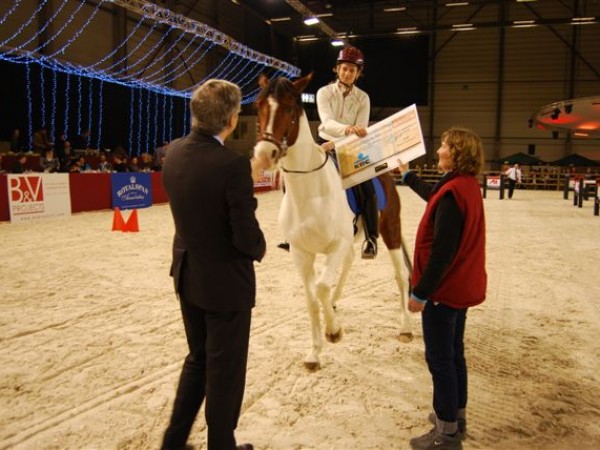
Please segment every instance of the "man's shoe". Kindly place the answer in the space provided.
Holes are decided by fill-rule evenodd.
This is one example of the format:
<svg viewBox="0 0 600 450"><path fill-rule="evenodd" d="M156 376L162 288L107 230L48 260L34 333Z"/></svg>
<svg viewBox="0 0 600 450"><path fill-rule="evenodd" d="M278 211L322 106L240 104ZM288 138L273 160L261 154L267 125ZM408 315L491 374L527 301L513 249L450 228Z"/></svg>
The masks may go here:
<svg viewBox="0 0 600 450"><path fill-rule="evenodd" d="M290 244L288 242L279 243L277 247L287 251L291 250L290 249Z"/></svg>
<svg viewBox="0 0 600 450"><path fill-rule="evenodd" d="M458 432L457 433L461 440L465 440L467 436L467 432L466 419L462 418L458 418L457 421ZM433 412L431 412L428 418L431 423L435 426L436 424L436 414Z"/></svg>
<svg viewBox="0 0 600 450"><path fill-rule="evenodd" d="M238 445L236 448L236 450L252 450L254 449L253 445L249 443L244 443L246 444Z"/></svg>
<svg viewBox="0 0 600 450"><path fill-rule="evenodd" d="M369 239L364 241L362 249L362 259L373 259L376 257L377 253L377 243Z"/></svg>
<svg viewBox="0 0 600 450"><path fill-rule="evenodd" d="M410 440L410 445L413 450L462 450L462 442L457 432L454 436L440 433L434 427L431 431L422 436Z"/></svg>

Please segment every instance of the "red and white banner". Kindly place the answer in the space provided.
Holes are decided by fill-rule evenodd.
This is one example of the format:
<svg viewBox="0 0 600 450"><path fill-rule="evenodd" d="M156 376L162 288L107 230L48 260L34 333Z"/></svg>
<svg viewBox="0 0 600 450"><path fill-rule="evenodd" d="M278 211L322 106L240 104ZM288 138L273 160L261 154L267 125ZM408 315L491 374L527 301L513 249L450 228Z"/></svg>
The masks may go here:
<svg viewBox="0 0 600 450"><path fill-rule="evenodd" d="M71 207L68 174L54 174L32 173L30 174L9 174L7 179L8 184L9 209L11 222L22 222L51 217L67 216L71 214Z"/></svg>
<svg viewBox="0 0 600 450"><path fill-rule="evenodd" d="M487 188L494 189L499 189L500 187L500 176L487 176L486 178L486 182Z"/></svg>

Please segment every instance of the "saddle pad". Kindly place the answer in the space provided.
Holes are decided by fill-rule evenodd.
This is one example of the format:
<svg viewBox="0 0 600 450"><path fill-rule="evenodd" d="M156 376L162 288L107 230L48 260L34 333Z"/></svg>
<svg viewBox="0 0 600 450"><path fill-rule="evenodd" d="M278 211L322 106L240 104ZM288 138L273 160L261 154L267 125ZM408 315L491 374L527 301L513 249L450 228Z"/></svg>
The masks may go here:
<svg viewBox="0 0 600 450"><path fill-rule="evenodd" d="M387 202L387 198L385 192L381 183L378 178L373 178L372 180L377 198L378 210L381 211L386 207ZM354 214L357 215L361 212L352 187L346 190L346 194L349 205Z"/></svg>

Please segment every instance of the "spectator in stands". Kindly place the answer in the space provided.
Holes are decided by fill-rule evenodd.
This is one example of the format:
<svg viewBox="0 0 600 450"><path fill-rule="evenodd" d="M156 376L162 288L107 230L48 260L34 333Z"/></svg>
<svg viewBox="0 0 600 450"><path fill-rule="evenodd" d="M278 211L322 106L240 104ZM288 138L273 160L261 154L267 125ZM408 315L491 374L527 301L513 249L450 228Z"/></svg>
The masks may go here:
<svg viewBox="0 0 600 450"><path fill-rule="evenodd" d="M107 161L106 154L102 151L99 156L99 163L96 169L100 172L111 172L113 171L113 167L111 163Z"/></svg>
<svg viewBox="0 0 600 450"><path fill-rule="evenodd" d="M508 184L508 197L510 200L513 196L514 190L517 182L522 183L522 173L520 167L517 162L514 166L506 170L505 174L507 178Z"/></svg>
<svg viewBox="0 0 600 450"><path fill-rule="evenodd" d="M84 157L85 156L80 156L80 157L72 162L69 168L69 172L74 173L78 173L87 172L92 170L91 166L87 163Z"/></svg>
<svg viewBox="0 0 600 450"><path fill-rule="evenodd" d="M22 146L21 133L19 128L15 128L12 133L11 135L10 144L10 151L13 153L17 153L21 151L22 150Z"/></svg>
<svg viewBox="0 0 600 450"><path fill-rule="evenodd" d="M142 153L140 158L141 160L139 164L139 167L140 171L148 172L151 171L153 165L152 156L148 153Z"/></svg>
<svg viewBox="0 0 600 450"><path fill-rule="evenodd" d="M69 168L72 162L75 157L70 141L65 140L62 147L62 150L58 152L58 156L60 164L60 171L65 172L69 171Z"/></svg>
<svg viewBox="0 0 600 450"><path fill-rule="evenodd" d="M40 159L40 164L41 170L45 173L54 173L59 171L60 167L60 163L58 158L54 154L54 150L51 148L47 148L45 153Z"/></svg>
<svg viewBox="0 0 600 450"><path fill-rule="evenodd" d="M139 172L140 170L137 156L132 156L134 157L131 157L129 166L128 167L128 171L133 172Z"/></svg>
<svg viewBox="0 0 600 450"><path fill-rule="evenodd" d="M44 155L46 150L53 147L53 143L49 140L46 127L43 127L34 133L32 147L33 145L33 151L41 155Z"/></svg>
<svg viewBox="0 0 600 450"><path fill-rule="evenodd" d="M2 167L3 154L1 152L0 155L0 173L5 173L5 171Z"/></svg>
<svg viewBox="0 0 600 450"><path fill-rule="evenodd" d="M408 307L411 312L421 312L425 357L433 382L433 413L428 417L435 426L428 434L409 440L412 449L462 449L461 439L466 437L467 371L464 353L464 337L467 309L486 300L487 276L485 266L485 222L483 202L477 177L484 165L484 154L481 139L471 130L455 127L442 132L440 149L436 150L439 158L438 168L445 174L436 184L425 182L405 164L400 167L404 183L426 201L427 205L416 234L411 291Z"/></svg>
<svg viewBox="0 0 600 450"><path fill-rule="evenodd" d="M73 141L73 145L75 149L90 149L91 137L91 133L89 129L84 129L81 134L75 137Z"/></svg>
<svg viewBox="0 0 600 450"><path fill-rule="evenodd" d="M167 154L169 143L165 141L162 146L158 147L155 151L154 158L154 165L153 170L157 171L161 171L164 160Z"/></svg>
<svg viewBox="0 0 600 450"><path fill-rule="evenodd" d="M253 450L252 444L236 445L235 433L244 394L252 309L255 303L255 275L253 261L260 261L265 254L266 243L255 214L257 203L254 197L250 160L223 146L224 142L236 127L241 104L241 92L238 86L223 80L209 80L195 90L191 98L192 130L189 135L172 143L163 170L163 183L169 199L176 230L173 245L172 274L182 313L189 351L182 369L169 426L165 433L161 449L184 449L197 414L206 399L207 445L208 450ZM198 204L209 213L198 214Z"/></svg>
<svg viewBox="0 0 600 450"><path fill-rule="evenodd" d="M112 166L114 171L119 172L127 172L128 170L126 163L126 160L123 155L119 154L115 154L113 157L113 164Z"/></svg>
<svg viewBox="0 0 600 450"><path fill-rule="evenodd" d="M13 165L11 169L11 172L15 174L21 174L26 172L27 156L25 153L20 153L17 159Z"/></svg>
<svg viewBox="0 0 600 450"><path fill-rule="evenodd" d="M153 165L151 169L156 172L162 171L163 166L166 158L166 155L164 155L160 157L160 160L155 160L155 164Z"/></svg>

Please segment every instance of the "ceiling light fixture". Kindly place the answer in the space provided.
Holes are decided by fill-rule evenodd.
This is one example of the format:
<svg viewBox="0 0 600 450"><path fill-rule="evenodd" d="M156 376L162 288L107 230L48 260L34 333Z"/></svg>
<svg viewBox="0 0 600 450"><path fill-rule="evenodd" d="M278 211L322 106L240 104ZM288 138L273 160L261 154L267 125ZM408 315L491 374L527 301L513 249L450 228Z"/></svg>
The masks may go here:
<svg viewBox="0 0 600 450"><path fill-rule="evenodd" d="M514 20L512 26L515 28L519 28L536 27L537 25L534 20Z"/></svg>
<svg viewBox="0 0 600 450"><path fill-rule="evenodd" d="M286 17L282 17L272 18L269 20L272 22L282 22L291 20L291 17L287 16Z"/></svg>
<svg viewBox="0 0 600 450"><path fill-rule="evenodd" d="M469 2L453 2L451 3L446 3L445 6L450 7L465 6L469 5Z"/></svg>
<svg viewBox="0 0 600 450"><path fill-rule="evenodd" d="M345 46L343 45L345 44L344 40L340 39L335 39L331 41L331 45L335 47Z"/></svg>
<svg viewBox="0 0 600 450"><path fill-rule="evenodd" d="M314 17L309 17L304 20L304 23L309 26L315 25L321 21L316 17L312 16Z"/></svg>
<svg viewBox="0 0 600 450"><path fill-rule="evenodd" d="M405 11L406 9L406 7L391 7L387 8L385 8L384 7L383 12L398 12Z"/></svg>
<svg viewBox="0 0 600 450"><path fill-rule="evenodd" d="M572 17L571 25L583 25L592 24L596 23L596 17L574 17L573 19Z"/></svg>
<svg viewBox="0 0 600 450"><path fill-rule="evenodd" d="M416 27L406 27L402 28L397 28L397 30L396 34L416 34L420 33L420 30Z"/></svg>

